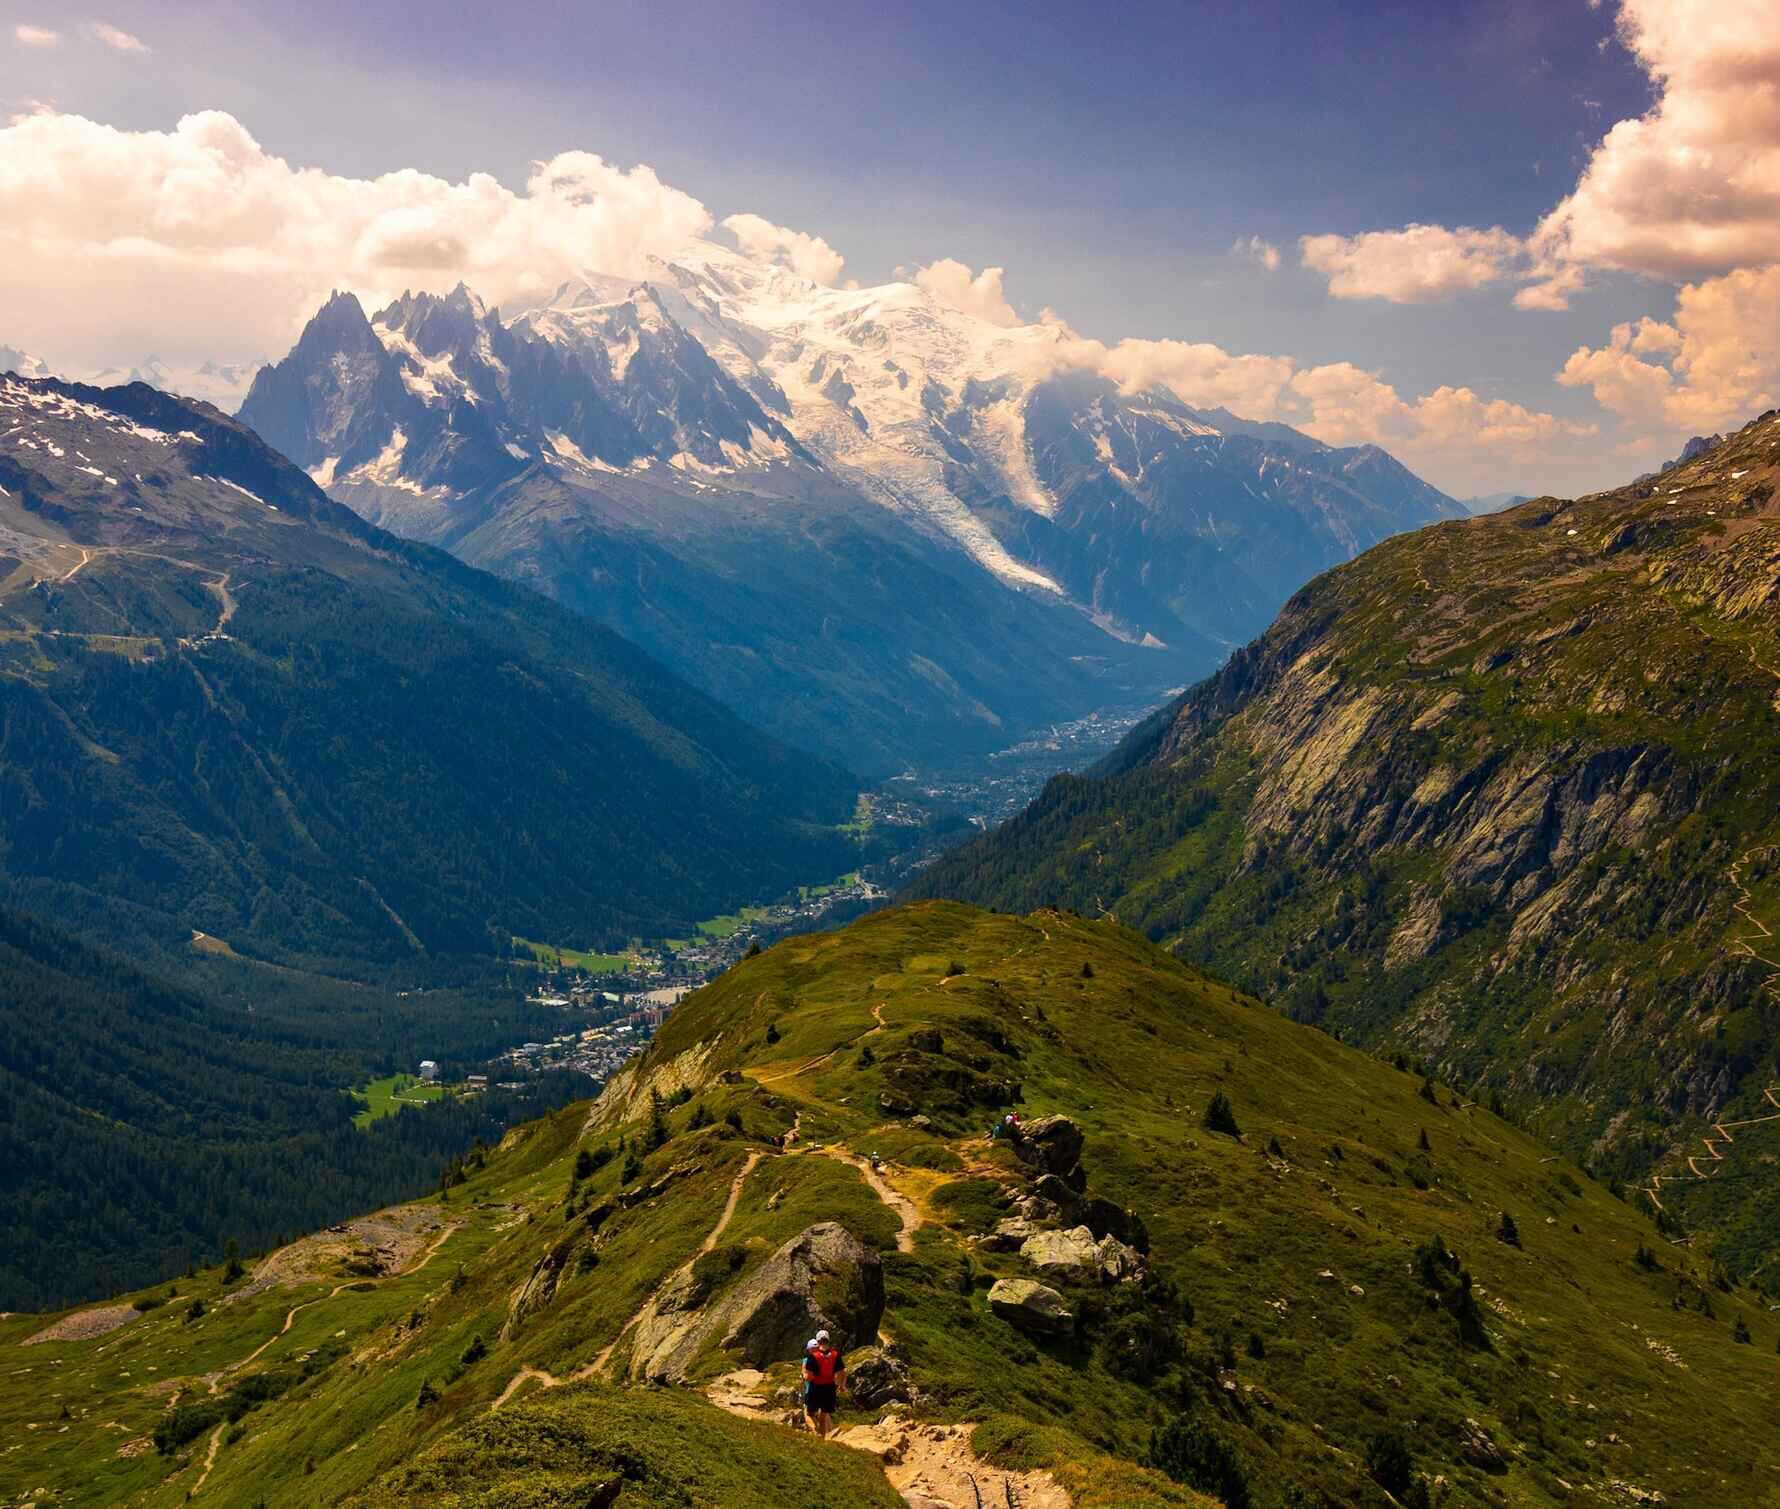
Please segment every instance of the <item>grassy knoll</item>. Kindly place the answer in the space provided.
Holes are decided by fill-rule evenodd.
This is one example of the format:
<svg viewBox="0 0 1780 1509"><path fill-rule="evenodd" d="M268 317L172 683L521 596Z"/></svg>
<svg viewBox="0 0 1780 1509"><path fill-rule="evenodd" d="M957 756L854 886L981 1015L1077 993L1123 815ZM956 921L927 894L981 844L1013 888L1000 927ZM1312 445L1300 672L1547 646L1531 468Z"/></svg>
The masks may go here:
<svg viewBox="0 0 1780 1509"><path fill-rule="evenodd" d="M552 967L564 967L582 970L592 974L618 973L634 967L637 955L628 951L620 953L603 953L586 951L535 942L515 936L511 939L514 949L524 956L523 960Z"/></svg>
<svg viewBox="0 0 1780 1509"><path fill-rule="evenodd" d="M365 1103L365 1109L354 1116L354 1124L362 1129L381 1117L394 1114L407 1105L423 1104L441 1099L446 1092L445 1087L437 1082L427 1082L407 1074L398 1074L369 1082L353 1092L354 1096Z"/></svg>

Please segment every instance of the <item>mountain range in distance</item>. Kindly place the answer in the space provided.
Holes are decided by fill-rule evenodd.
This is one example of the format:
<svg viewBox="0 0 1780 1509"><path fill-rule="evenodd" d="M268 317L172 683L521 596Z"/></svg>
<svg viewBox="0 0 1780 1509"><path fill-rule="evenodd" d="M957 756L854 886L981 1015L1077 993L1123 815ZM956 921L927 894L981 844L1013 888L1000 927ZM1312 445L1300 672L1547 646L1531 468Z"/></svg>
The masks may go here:
<svg viewBox="0 0 1780 1509"><path fill-rule="evenodd" d="M960 312L912 284L834 290L705 241L640 281L588 276L530 307L491 311L470 290L406 296L369 317L351 295L336 295L312 320L290 355L257 375L240 416L336 497L378 524L530 585L616 629L765 731L879 777L912 765L933 768L1007 747L1037 728L1108 706L1139 707L1209 672L1308 578L1393 533L1465 511L1375 447L1331 448L1286 427L1188 407L1161 388L1132 392L1070 367L1052 325L1004 327Z"/></svg>

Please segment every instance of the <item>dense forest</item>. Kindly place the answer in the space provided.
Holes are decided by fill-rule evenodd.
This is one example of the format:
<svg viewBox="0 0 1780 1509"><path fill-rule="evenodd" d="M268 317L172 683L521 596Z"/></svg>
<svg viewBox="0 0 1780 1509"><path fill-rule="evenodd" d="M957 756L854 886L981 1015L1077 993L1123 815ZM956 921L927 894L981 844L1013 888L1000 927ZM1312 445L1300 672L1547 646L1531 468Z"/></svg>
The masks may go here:
<svg viewBox="0 0 1780 1509"><path fill-rule="evenodd" d="M250 1012L156 978L32 919L0 910L0 1197L8 1212L8 1240L0 1258L0 1308L46 1309L149 1282L217 1256L231 1237L247 1251L435 1186L442 1167L480 1138L493 1142L508 1126L594 1090L584 1077L544 1076L517 1092L499 1091L405 1110L358 1130L351 1119L360 1106L344 1089L387 1066L384 1048L370 1033L349 1047L353 1018L326 1044L324 1020L276 1010ZM444 1040L464 1043L478 1030L469 1025Z"/></svg>

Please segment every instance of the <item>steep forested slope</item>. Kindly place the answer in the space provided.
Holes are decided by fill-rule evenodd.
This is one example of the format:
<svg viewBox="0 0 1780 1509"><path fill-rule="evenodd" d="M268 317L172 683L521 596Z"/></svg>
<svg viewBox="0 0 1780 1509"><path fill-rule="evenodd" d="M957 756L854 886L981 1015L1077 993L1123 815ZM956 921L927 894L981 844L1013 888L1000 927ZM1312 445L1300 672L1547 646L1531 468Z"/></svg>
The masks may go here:
<svg viewBox="0 0 1780 1509"><path fill-rule="evenodd" d="M569 1087L558 1082L386 1118L361 1132L346 1087L369 1076L375 1058L342 1031L326 1046L278 1015L222 1005L152 977L51 927L0 909L0 1191L6 1237L0 1247L0 1306L42 1308L147 1282L216 1256L230 1237L251 1246L429 1187L443 1162L479 1137L495 1139L517 1115L559 1102Z"/></svg>
<svg viewBox="0 0 1780 1509"><path fill-rule="evenodd" d="M1780 843L1780 504L1780 417L1770 415L1655 479L1572 502L1549 499L1393 540L1311 584L1261 639L1137 733L1094 776L1059 778L1025 815L929 871L916 890L1001 906L1065 903L1118 918L1350 1040L1403 1045L1474 1089L1531 1108L1593 1165L1624 1177L1675 1176L1657 1194L1674 1216L1715 1226L1744 1266L1763 1265L1780 1225L1763 1161L1780 1149L1771 1127L1706 1148L1693 1129L1775 1112L1767 1091L1780 1072L1780 1008L1773 993Z"/></svg>
<svg viewBox="0 0 1780 1509"><path fill-rule="evenodd" d="M845 869L852 851L835 827L852 816L854 783L846 773L760 736L616 636L534 595L369 527L232 420L141 386L103 391L6 378L0 398L0 879L10 900L102 936L176 942L197 929L262 957L335 969L420 955L496 952L512 934L593 945L681 933L706 917Z"/></svg>

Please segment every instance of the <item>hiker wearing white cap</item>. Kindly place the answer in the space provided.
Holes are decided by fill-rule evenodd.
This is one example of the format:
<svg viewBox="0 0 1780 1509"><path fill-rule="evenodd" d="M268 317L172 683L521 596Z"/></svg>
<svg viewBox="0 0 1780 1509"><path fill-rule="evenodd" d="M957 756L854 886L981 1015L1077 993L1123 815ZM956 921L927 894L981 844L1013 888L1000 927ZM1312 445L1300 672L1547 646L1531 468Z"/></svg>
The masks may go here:
<svg viewBox="0 0 1780 1509"><path fill-rule="evenodd" d="M820 1329L802 1360L805 1383L805 1409L819 1438L825 1439L833 1426L833 1414L836 1407L838 1388L845 1378L844 1358L833 1344L828 1329Z"/></svg>

